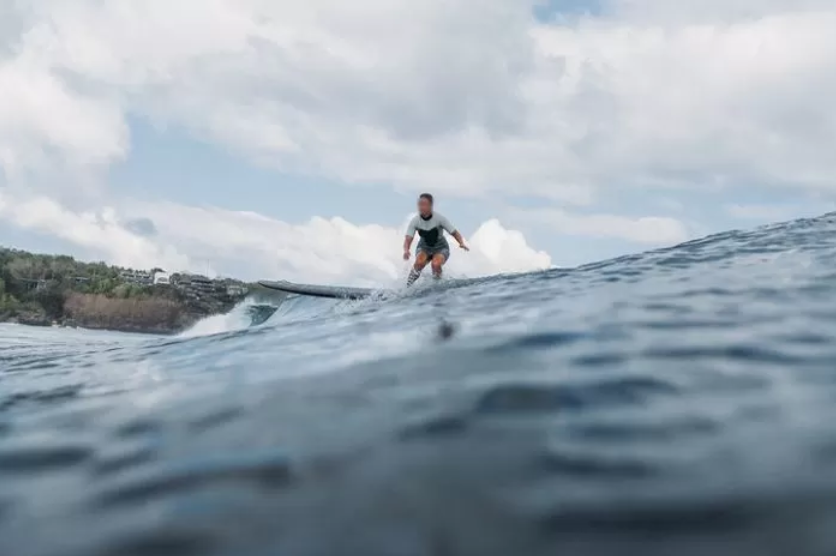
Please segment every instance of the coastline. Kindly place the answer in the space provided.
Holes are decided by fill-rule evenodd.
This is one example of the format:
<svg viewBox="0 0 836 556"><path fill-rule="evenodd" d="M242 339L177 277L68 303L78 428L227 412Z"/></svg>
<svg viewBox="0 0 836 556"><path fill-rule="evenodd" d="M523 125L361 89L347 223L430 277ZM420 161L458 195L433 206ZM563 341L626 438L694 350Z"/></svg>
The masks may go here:
<svg viewBox="0 0 836 556"><path fill-rule="evenodd" d="M74 328L155 335L176 335L191 327L204 318L218 314L226 313L235 306L235 302L222 303L212 307L189 307L185 304L173 303L161 313L157 312L159 308L158 298L151 296L147 298L133 300L136 311L132 312L110 310L106 307L96 308L95 298L72 296L73 301L94 307L79 313L73 312L65 306L63 315L51 315L41 307L31 307L18 311L0 313L0 323L18 324L23 326Z"/></svg>
<svg viewBox="0 0 836 556"><path fill-rule="evenodd" d="M203 318L228 312L247 297L252 285L230 278L212 278L184 273L167 274L163 269L137 270L96 263L81 262L67 256L35 254L18 250L0 248L0 322L42 327L63 327L157 335L175 335L188 329Z"/></svg>

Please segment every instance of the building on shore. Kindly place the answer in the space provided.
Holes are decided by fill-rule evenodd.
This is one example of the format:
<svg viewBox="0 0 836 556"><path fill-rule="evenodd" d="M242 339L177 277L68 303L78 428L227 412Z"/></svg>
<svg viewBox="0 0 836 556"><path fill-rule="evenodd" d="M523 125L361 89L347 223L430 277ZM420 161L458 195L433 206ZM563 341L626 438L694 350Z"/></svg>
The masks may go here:
<svg viewBox="0 0 836 556"><path fill-rule="evenodd" d="M17 281L24 285L23 286L26 290L39 292L47 289L48 285L48 281L45 279L28 279L22 278Z"/></svg>
<svg viewBox="0 0 836 556"><path fill-rule="evenodd" d="M232 297L239 297L243 296L247 294L248 290L245 286L237 284L231 284L226 286L226 292L227 296Z"/></svg>
<svg viewBox="0 0 836 556"><path fill-rule="evenodd" d="M153 276L153 285L167 285L171 284L171 278L168 273L162 270L157 269Z"/></svg>
<svg viewBox="0 0 836 556"><path fill-rule="evenodd" d="M192 276L192 288L198 291L205 293L212 293L216 291L217 287L214 281L206 277L198 275L194 275L196 276Z"/></svg>
<svg viewBox="0 0 836 556"><path fill-rule="evenodd" d="M196 299L200 299L209 297L218 298L226 297L231 298L243 297L249 292L247 286L239 281L227 278L217 278L213 279L202 275L182 273L162 274L157 273L154 279L154 284L168 284L181 291L187 296ZM167 282L159 281L164 276Z"/></svg>
<svg viewBox="0 0 836 556"><path fill-rule="evenodd" d="M177 285L184 290L203 293L213 293L216 289L214 282L209 278L199 275L181 274L177 276Z"/></svg>
<svg viewBox="0 0 836 556"><path fill-rule="evenodd" d="M148 271L129 269L124 269L120 271L119 277L126 283L138 285L150 285L154 282L152 273Z"/></svg>
<svg viewBox="0 0 836 556"><path fill-rule="evenodd" d="M222 295L225 293L226 287L222 281L218 280L214 280L201 275L185 274L176 273L170 276L170 283L192 298L201 298Z"/></svg>

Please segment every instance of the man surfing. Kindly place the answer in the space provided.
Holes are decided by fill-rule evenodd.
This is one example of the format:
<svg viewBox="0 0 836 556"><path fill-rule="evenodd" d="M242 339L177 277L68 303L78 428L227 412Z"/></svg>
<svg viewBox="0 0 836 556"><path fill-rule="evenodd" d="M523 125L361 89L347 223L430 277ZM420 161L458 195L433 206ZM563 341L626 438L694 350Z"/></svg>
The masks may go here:
<svg viewBox="0 0 836 556"><path fill-rule="evenodd" d="M420 237L416 250L416 259L407 279L407 287L413 285L427 264L431 264L433 277L437 279L441 278L443 266L450 257L450 247L444 235L444 230L454 237L462 249L469 251L460 232L455 228L447 218L433 210L434 200L432 194L424 193L418 197L418 213L411 221L408 228L403 246L404 250L403 258L408 261L411 255L410 250L416 231Z"/></svg>

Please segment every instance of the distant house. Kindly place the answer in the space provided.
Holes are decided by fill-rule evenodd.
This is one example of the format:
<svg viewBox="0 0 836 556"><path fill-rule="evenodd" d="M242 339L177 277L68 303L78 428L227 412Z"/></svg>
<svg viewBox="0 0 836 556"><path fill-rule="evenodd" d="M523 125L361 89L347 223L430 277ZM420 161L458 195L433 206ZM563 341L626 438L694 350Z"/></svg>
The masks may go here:
<svg viewBox="0 0 836 556"><path fill-rule="evenodd" d="M42 278L35 280L24 278L17 280L22 284L25 289L30 290L34 290L37 292L45 290L47 286L47 281Z"/></svg>
<svg viewBox="0 0 836 556"><path fill-rule="evenodd" d="M127 283L141 285L149 285L153 283L153 277L151 272L147 271L128 269L120 271L120 278Z"/></svg>
<svg viewBox="0 0 836 556"><path fill-rule="evenodd" d="M183 291L186 295L196 298L200 298L206 295L211 295L224 290L221 283L201 275L177 274L173 274L170 279L171 283Z"/></svg>
<svg viewBox="0 0 836 556"><path fill-rule="evenodd" d="M198 275L190 275L191 288L197 291L206 293L213 292L216 288L214 282L210 279L206 277Z"/></svg>
<svg viewBox="0 0 836 556"><path fill-rule="evenodd" d="M47 280L43 279L20 279L19 281L23 284L26 290L42 291L46 289L48 284Z"/></svg>
<svg viewBox="0 0 836 556"><path fill-rule="evenodd" d="M247 292L247 288L241 285L228 285L226 289L227 295L231 297L236 297L245 295Z"/></svg>
<svg viewBox="0 0 836 556"><path fill-rule="evenodd" d="M167 285L171 283L171 278L168 273L161 270L157 270L153 276L153 283L156 285Z"/></svg>

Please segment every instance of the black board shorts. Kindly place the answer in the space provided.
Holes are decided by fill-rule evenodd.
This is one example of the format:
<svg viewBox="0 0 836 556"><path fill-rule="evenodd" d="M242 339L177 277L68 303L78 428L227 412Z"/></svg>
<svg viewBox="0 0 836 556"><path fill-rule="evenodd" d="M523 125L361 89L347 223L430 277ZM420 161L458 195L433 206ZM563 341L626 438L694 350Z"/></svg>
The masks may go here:
<svg viewBox="0 0 836 556"><path fill-rule="evenodd" d="M445 244L440 245L435 247L430 247L422 242L419 243L416 249L416 254L422 252L426 254L429 259L431 259L436 255L440 254L444 256L445 261L449 259L450 253L449 245Z"/></svg>

